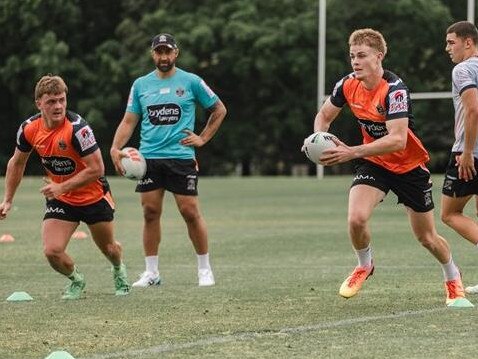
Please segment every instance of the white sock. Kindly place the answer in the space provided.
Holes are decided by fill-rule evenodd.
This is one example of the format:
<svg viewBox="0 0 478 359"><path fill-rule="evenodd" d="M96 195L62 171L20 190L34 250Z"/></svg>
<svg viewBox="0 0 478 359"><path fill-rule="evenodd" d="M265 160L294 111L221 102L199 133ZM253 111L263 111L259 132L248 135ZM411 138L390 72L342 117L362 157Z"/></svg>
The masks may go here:
<svg viewBox="0 0 478 359"><path fill-rule="evenodd" d="M457 267L450 255L450 260L449 262L445 264L441 264L443 273L445 278L445 281L448 281L456 279L460 277L460 273Z"/></svg>
<svg viewBox="0 0 478 359"><path fill-rule="evenodd" d="M159 271L159 260L157 255L155 256L147 256L145 257L146 271L154 273L158 273Z"/></svg>
<svg viewBox="0 0 478 359"><path fill-rule="evenodd" d="M357 250L356 248L355 250L358 260L358 265L361 267L370 267L372 264L372 253L370 245L366 247L367 248Z"/></svg>
<svg viewBox="0 0 478 359"><path fill-rule="evenodd" d="M209 261L209 253L207 253L203 255L197 255L198 269L211 269Z"/></svg>

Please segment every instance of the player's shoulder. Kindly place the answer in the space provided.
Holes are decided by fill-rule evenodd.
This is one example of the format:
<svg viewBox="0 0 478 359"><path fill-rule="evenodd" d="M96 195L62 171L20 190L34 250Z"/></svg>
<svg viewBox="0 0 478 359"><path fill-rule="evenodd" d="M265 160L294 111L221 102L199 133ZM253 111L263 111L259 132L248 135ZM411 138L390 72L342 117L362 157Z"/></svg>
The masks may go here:
<svg viewBox="0 0 478 359"><path fill-rule="evenodd" d="M407 86L406 85L402 79L396 74L388 70L384 70L384 73L382 77L385 82L388 86L390 90L391 91L399 89L403 89L408 90Z"/></svg>
<svg viewBox="0 0 478 359"><path fill-rule="evenodd" d="M133 86L139 86L147 84L156 79L157 79L157 77L154 70L146 74L135 79L133 83Z"/></svg>
<svg viewBox="0 0 478 359"><path fill-rule="evenodd" d="M76 127L80 126L81 127L87 125L87 122L82 116L75 112L68 110L66 112L66 119L74 126L72 127Z"/></svg>
<svg viewBox="0 0 478 359"><path fill-rule="evenodd" d="M176 66L176 71L175 76L182 81L199 82L202 80L201 77L194 73L186 71L180 68L177 68Z"/></svg>
<svg viewBox="0 0 478 359"><path fill-rule="evenodd" d="M476 57L472 57L455 65L452 71L452 75L455 75L463 73L477 73L478 71L478 58Z"/></svg>
<svg viewBox="0 0 478 359"><path fill-rule="evenodd" d="M39 122L41 118L41 113L37 113L29 117L22 122L21 127L24 128L27 126L31 126Z"/></svg>

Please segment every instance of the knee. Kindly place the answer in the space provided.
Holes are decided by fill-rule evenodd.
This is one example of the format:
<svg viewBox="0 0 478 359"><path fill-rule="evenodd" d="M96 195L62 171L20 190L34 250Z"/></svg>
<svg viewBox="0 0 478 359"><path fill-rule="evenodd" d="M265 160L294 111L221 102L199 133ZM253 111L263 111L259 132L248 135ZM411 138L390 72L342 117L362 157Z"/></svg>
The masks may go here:
<svg viewBox="0 0 478 359"><path fill-rule="evenodd" d="M442 223L447 224L445 225L450 225L453 221L456 216L462 214L459 212L444 212L442 211L440 216L441 218Z"/></svg>
<svg viewBox="0 0 478 359"><path fill-rule="evenodd" d="M159 219L161 214L161 210L158 208L154 206L144 205L143 208L143 216L145 221L147 222L151 222Z"/></svg>
<svg viewBox="0 0 478 359"><path fill-rule="evenodd" d="M350 213L348 217L348 222L349 228L353 231L360 231L365 230L366 226L367 226L367 222L366 218L360 215L361 214Z"/></svg>
<svg viewBox="0 0 478 359"><path fill-rule="evenodd" d="M49 245L45 245L43 249L43 252L46 258L50 260L54 260L60 257L64 252L63 248L50 244Z"/></svg>
<svg viewBox="0 0 478 359"><path fill-rule="evenodd" d="M423 247L427 248L428 249L432 249L436 247L436 242L437 236L435 236L430 233L425 233L417 235L417 239Z"/></svg>
<svg viewBox="0 0 478 359"><path fill-rule="evenodd" d="M189 223L194 222L200 218L200 215L198 210L196 206L190 205L184 205L179 208L180 212L185 221Z"/></svg>

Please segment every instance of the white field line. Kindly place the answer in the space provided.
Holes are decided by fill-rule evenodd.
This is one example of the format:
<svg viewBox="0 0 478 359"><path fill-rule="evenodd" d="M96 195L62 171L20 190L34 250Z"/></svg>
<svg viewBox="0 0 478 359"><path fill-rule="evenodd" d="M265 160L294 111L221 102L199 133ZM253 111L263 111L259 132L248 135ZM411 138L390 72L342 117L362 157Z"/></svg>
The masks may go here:
<svg viewBox="0 0 478 359"><path fill-rule="evenodd" d="M125 358L140 358L144 355L150 356L155 354L181 351L181 350L239 341L251 341L280 334L300 334L345 326L353 325L359 323L378 321L382 321L429 314L451 309L443 307L438 308L414 311L405 311L387 315L362 317L347 319L331 322L305 326L283 328L275 331L271 330L267 330L256 332L240 332L233 334L221 336L214 336L202 339L196 341L179 344L164 344L157 346L141 349L132 349L114 353L96 354L82 359L102 359Z"/></svg>

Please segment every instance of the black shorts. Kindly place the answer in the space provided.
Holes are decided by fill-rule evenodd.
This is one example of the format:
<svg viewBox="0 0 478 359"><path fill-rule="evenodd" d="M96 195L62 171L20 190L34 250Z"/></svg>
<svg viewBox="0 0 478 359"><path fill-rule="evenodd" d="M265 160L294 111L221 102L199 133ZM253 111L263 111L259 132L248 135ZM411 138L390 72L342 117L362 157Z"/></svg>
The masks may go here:
<svg viewBox="0 0 478 359"><path fill-rule="evenodd" d="M470 195L474 195L478 194L478 176L473 177L473 179L467 182L462 179L459 179L458 172L458 168L456 160L456 156L461 154L457 152L453 152L450 157L449 161L446 168L445 177L442 188L442 194L451 197L465 197ZM478 160L476 157L474 160L475 169L478 169Z"/></svg>
<svg viewBox="0 0 478 359"><path fill-rule="evenodd" d="M73 222L83 222L89 225L101 222L111 222L114 217L114 209L108 201L104 197L99 201L90 205L80 206L74 206L55 199L46 201L46 208L44 218L43 220L53 218Z"/></svg>
<svg viewBox="0 0 478 359"><path fill-rule="evenodd" d="M390 190L398 196L398 203L401 203L417 212L427 212L433 209L434 205L432 195L432 184L429 171L424 167L419 166L412 170L403 174L396 174L370 162L363 160L355 169L356 173L351 186L362 184L371 186L379 189L387 194Z"/></svg>
<svg viewBox="0 0 478 359"><path fill-rule="evenodd" d="M147 171L142 180L139 180L136 188L136 192L147 192L162 188L176 194L185 195L197 196L198 172L197 162L193 159L147 159Z"/></svg>

